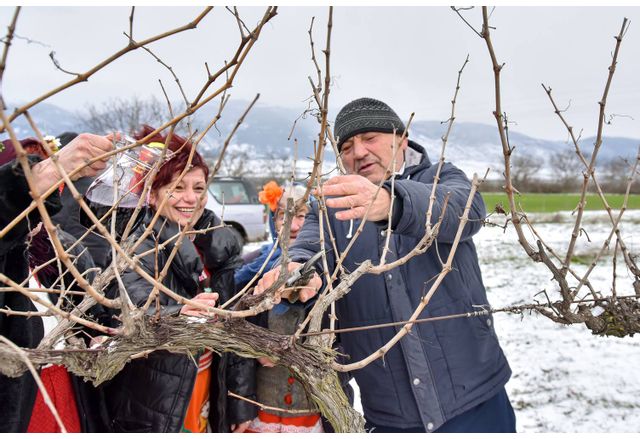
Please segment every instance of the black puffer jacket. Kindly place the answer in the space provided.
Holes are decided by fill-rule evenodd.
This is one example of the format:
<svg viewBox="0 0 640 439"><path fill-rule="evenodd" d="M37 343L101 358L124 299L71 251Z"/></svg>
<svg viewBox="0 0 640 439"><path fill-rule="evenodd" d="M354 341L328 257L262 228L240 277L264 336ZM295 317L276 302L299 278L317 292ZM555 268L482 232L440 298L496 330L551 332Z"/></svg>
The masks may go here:
<svg viewBox="0 0 640 439"><path fill-rule="evenodd" d="M0 373L0 432L26 432L36 395L36 385L30 374L25 374L18 378L8 378ZM14 281L20 283L28 276L28 261L26 255L26 239L30 224L34 226L41 220L38 211L34 209L27 219L20 222L0 240L0 272ZM32 201L23 171L16 159L0 167L0 228L3 228L27 207ZM10 316L0 313L0 334L21 347L35 348L43 336L44 330L41 318L29 318L21 316ZM17 292L0 292L0 308L9 308L15 311L37 311L30 299ZM60 210L60 201L56 191L44 203L51 214ZM34 163L39 161L30 156L30 161ZM0 282L1 287L7 286Z"/></svg>
<svg viewBox="0 0 640 439"><path fill-rule="evenodd" d="M106 414L112 432L180 432L198 368L191 359L185 355L155 352L146 358L132 361L113 379L103 386ZM232 232L224 227L198 236L193 243L185 237L162 284L184 297L192 298L200 292L199 278L205 266L209 274L212 290L220 294L220 303L225 302L234 291L233 277L234 269L241 265L240 246ZM211 405L209 420L213 432L229 432L229 425L246 421L255 417L257 411L254 405L227 397L227 390L255 400L255 361L231 355L224 355L214 360L210 395ZM122 280L135 306L143 306L152 288L150 284L133 270L123 273ZM139 254L155 248L159 244L178 233L178 225L161 219L154 226L154 231L135 252ZM174 241L163 249L141 258L140 265L144 270L153 275L163 269L174 246ZM178 314L182 306L166 295L161 293L159 297L161 315ZM203 229L219 224L220 220L210 211L206 210L194 228ZM115 283L109 290L109 297L114 297L119 293ZM155 301L149 309L149 313L155 314Z"/></svg>
<svg viewBox="0 0 640 439"><path fill-rule="evenodd" d="M27 246L27 236L31 229L37 226L41 219L38 210L34 210L0 240L0 272L14 281L20 283L28 276L30 262L32 267L43 263L55 255L46 232L42 231L30 239L31 247ZM0 373L0 432L26 432L29 424L37 392L37 387L30 373L26 373L18 378L8 378ZM14 160L0 167L0 229L2 229L26 208L32 201L23 171L18 161ZM42 319L38 317L7 316L0 313L0 333L21 347L35 348L43 338L44 330ZM92 386L81 379L71 375L82 432L97 431L93 424L96 419ZM18 292L0 292L0 308L7 308L17 311L37 311L32 301ZM94 266L92 258L81 245L76 245L69 253L77 258L74 263L81 273ZM38 280L44 287L54 287L59 275L56 264L51 264L37 274ZM58 191L54 191L44 202L48 212L51 216L60 209L60 199ZM69 248L75 241L74 237L58 229L58 236L64 248ZM65 285L70 285L74 278L68 273L64 277ZM28 156L31 166L41 160L35 156ZM54 304L58 298L56 294L49 297ZM92 273L88 273L87 280L92 281ZM6 286L0 282L0 286Z"/></svg>

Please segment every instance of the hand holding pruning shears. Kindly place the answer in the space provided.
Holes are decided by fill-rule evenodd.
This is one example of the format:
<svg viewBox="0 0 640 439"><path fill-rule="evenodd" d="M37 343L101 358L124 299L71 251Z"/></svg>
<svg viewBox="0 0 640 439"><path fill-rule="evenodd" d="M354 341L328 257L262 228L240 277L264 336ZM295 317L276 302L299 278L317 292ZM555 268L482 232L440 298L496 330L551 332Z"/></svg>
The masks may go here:
<svg viewBox="0 0 640 439"><path fill-rule="evenodd" d="M289 277L279 292L279 297L283 297L293 303L299 300L304 303L314 297L322 286L322 282L315 270L314 265L322 255L324 251L320 251L305 263L290 262L287 267L289 271ZM261 294L277 281L280 273L280 265L272 270L264 274L256 286L254 290L253 294Z"/></svg>

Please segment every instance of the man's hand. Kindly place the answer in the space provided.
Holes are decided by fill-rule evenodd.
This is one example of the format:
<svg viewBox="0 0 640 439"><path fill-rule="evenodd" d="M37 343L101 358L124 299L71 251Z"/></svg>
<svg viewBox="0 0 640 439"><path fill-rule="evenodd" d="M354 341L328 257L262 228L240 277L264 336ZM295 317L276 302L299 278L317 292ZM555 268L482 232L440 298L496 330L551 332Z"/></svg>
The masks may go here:
<svg viewBox="0 0 640 439"><path fill-rule="evenodd" d="M200 304L205 306L214 307L218 298L218 293L200 293L192 299L194 301ZM207 311L206 310L194 307L188 304L187 304L182 307L180 311L180 315L196 316L207 315Z"/></svg>
<svg viewBox="0 0 640 439"><path fill-rule="evenodd" d="M336 196L336 198L327 198L325 202L328 207L335 208L347 208L348 210L336 212L335 217L339 220L349 220L359 218L363 218L370 204L372 205L367 216L367 220L372 221L379 221L387 219L391 203L391 198L389 192L382 187L374 199L378 187L366 178L359 175L344 175L334 177L330 179L322 185L322 194L325 196Z"/></svg>
<svg viewBox="0 0 640 439"><path fill-rule="evenodd" d="M322 281L316 272L310 280L305 286L298 287L299 295L299 300L304 303L314 297L322 285ZM280 265L264 274L255 287L253 293L254 295L262 293L275 283L279 276L280 272ZM279 290L277 291L274 297L276 303L279 303L281 298L285 298L288 299L292 291L285 289L284 286ZM302 263L294 262L289 262L288 267L289 272L290 272L303 265Z"/></svg>
<svg viewBox="0 0 640 439"><path fill-rule="evenodd" d="M85 165L78 173L71 177L71 180L76 180L85 176L94 176L105 169L110 158L103 159L89 165L86 165L91 159L113 150L113 141L119 137L119 134L112 134L105 136L101 136L85 133L79 135L67 145L60 150L57 154L58 163L65 172L69 173L79 166ZM53 163L52 159L49 158L34 165L32 169L35 179L37 192L41 194L45 192L53 185L57 183L62 177Z"/></svg>
<svg viewBox="0 0 640 439"><path fill-rule="evenodd" d="M57 153L58 158L58 162L67 173L69 173L78 167L88 163L91 159L113 150L113 145L114 137L118 134L110 134L106 136L101 136L85 133L79 135ZM109 157L86 166L70 179L75 180L81 177L90 176L94 176L105 169L111 157Z"/></svg>

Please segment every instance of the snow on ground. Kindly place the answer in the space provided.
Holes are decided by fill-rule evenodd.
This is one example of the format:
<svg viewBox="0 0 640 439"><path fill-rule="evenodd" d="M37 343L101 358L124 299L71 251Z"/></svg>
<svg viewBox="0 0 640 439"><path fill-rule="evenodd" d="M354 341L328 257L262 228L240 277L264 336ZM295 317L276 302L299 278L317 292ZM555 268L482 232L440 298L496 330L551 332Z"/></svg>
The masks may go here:
<svg viewBox="0 0 640 439"><path fill-rule="evenodd" d="M640 337L617 339L619 338L594 336L584 325L562 326L542 316L527 314L523 316L499 313L494 316L496 332L514 373L506 387L517 415L517 428L519 432L575 432L584 433L613 432L640 432ZM542 264L534 264L519 245L513 228L484 227L474 239L476 244L489 299L494 309L533 302L534 295L545 288L553 301L558 299L550 274ZM585 231L577 240L576 253L583 263L573 265L578 272L584 273L593 257L597 254L611 229L606 212L586 212L583 223ZM573 218L568 211L554 214L532 216L538 231L547 244L562 254L566 249L572 229ZM640 210L625 213L621 229L626 244L634 254L640 253L640 235L632 232L640 228ZM612 253L606 251L601 262L590 277L592 284L606 296L610 293L612 274ZM619 258L618 263L617 291L619 295L632 294L631 282ZM352 382L356 391L356 409L362 412L357 386ZM245 253L258 247L263 243L253 243L245 246ZM493 222L504 224L504 218L492 218Z"/></svg>
<svg viewBox="0 0 640 439"><path fill-rule="evenodd" d="M640 371L640 341L639 337L622 339L595 336L584 326L563 326L537 315L520 316L500 313L495 315L495 326L503 348L514 373L507 387L517 416L518 432L640 432ZM512 227L505 234L502 229L485 227L475 238L489 299L494 308L531 302L534 295L545 287L553 300L557 299L550 274L542 264L533 264L519 245ZM577 254L589 262L574 267L583 274L591 259L599 250L611 229L603 212L588 212L585 217L585 229L592 242L588 242L584 234L578 239ZM559 250L566 250L572 228L570 213L561 213L555 218L537 216L540 221L552 219L567 222L545 222L536 227L547 244ZM610 294L612 274L612 254L607 254L590 277L595 288L605 294ZM621 228L626 245L636 254L640 248L640 236L630 232L637 229L640 218L640 212L634 211L625 213L626 219ZM631 283L624 267L618 259L617 291L619 295L632 294Z"/></svg>

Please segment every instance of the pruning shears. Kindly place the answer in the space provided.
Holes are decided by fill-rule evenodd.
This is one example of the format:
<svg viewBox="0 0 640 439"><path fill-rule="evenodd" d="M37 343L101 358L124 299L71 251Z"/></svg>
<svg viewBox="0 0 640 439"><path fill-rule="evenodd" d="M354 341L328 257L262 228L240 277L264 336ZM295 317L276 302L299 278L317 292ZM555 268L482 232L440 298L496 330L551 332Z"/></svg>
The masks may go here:
<svg viewBox="0 0 640 439"><path fill-rule="evenodd" d="M314 265L321 258L324 253L323 249L313 256L302 265L291 271L285 285L288 288L292 288L306 286L316 272ZM294 303L299 299L299 289L294 289L288 298L289 302Z"/></svg>

